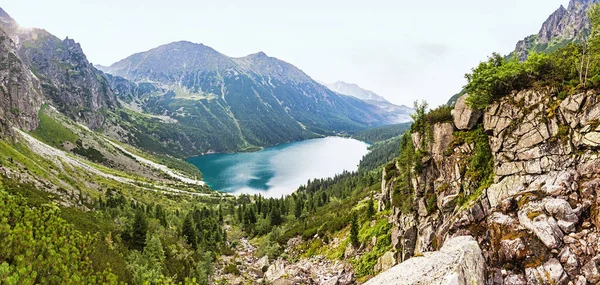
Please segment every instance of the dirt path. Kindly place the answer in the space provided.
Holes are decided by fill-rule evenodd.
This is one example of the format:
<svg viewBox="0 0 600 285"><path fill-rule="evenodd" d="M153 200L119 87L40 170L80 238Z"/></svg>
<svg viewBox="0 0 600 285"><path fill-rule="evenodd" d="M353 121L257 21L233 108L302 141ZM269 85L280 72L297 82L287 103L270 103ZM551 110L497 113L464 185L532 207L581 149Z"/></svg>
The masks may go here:
<svg viewBox="0 0 600 285"><path fill-rule="evenodd" d="M45 158L53 161L58 167L63 167L64 162L74 167L79 168L96 175L122 183L136 186L149 191L176 194L185 194L195 196L209 196L208 194L202 193L191 192L160 185L154 185L140 186L140 182L135 180L103 172L93 167L79 159L61 150L52 147L40 141L28 134L18 129L14 128L15 131L22 137L33 152ZM148 188L152 187L157 189Z"/></svg>

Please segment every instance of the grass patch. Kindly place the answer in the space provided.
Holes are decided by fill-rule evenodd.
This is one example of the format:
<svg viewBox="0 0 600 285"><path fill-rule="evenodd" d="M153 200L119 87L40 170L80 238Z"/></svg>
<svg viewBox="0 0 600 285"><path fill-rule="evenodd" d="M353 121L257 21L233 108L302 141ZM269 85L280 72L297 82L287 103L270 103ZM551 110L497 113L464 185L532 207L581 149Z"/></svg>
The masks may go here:
<svg viewBox="0 0 600 285"><path fill-rule="evenodd" d="M79 138L75 133L55 119L55 118L48 114L48 105L44 105L40 110L38 115L40 123L37 129L32 132L32 135L38 139L48 144L57 148L62 148L63 142L70 142L76 144Z"/></svg>

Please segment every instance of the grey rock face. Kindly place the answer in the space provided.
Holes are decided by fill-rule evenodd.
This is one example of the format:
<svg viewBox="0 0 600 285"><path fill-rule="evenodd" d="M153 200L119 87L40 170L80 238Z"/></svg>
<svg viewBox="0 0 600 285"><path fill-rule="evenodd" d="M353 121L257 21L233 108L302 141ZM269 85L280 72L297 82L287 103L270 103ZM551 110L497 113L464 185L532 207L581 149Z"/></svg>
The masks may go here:
<svg viewBox="0 0 600 285"><path fill-rule="evenodd" d="M411 195L415 198L412 212L400 214L394 207L390 222L394 224L392 235L392 246L401 253L397 261L408 260L412 255L406 251L407 246L415 252L429 252L454 236L471 235L475 237L481 248L488 267L486 279L495 284L564 284L571 280L575 284L584 284L595 278L596 263L589 261L599 254L600 234L597 227L600 223L597 213L600 190L600 158L595 135L600 132L597 120L600 116L600 99L595 90L572 95L560 101L553 89L538 89L518 92L508 95L489 106L483 113L483 125L491 149L494 171L493 184L465 204L463 198L472 194L465 191L472 183L465 174L475 147L453 138L459 137L451 127L432 126L431 138L418 133L412 133L413 145L425 153L420 172L413 171ZM426 193L435 193L436 207L427 209ZM394 177L382 184L382 192L389 193L395 185ZM508 270L505 264L512 264Z"/></svg>
<svg viewBox="0 0 600 285"><path fill-rule="evenodd" d="M108 110L115 110L119 105L109 86L106 78L103 73L95 69L88 61L79 44L70 39L61 40L44 30L40 29L20 29L17 23L5 12L0 10L0 28L15 42L16 50L24 66L31 70L39 80L41 88L45 101L50 103L60 111L74 119L87 125L92 128L99 128L105 122L100 110L104 108Z"/></svg>
<svg viewBox="0 0 600 285"><path fill-rule="evenodd" d="M37 78L31 73L26 65L21 60L17 53L16 47L14 43L4 31L0 29L0 129L0 133L6 132L10 132L11 127L15 127L30 131L38 127L38 120L37 116L43 102L41 87Z"/></svg>
<svg viewBox="0 0 600 285"><path fill-rule="evenodd" d="M485 261L480 248L475 239L469 236L462 236L447 240L443 247L438 252L427 252L421 257L414 257L391 268L365 283L366 285L391 284L429 284L433 285L438 284L485 284Z"/></svg>
<svg viewBox="0 0 600 285"><path fill-rule="evenodd" d="M103 73L95 69L87 60L79 44L71 39L60 40L44 30L33 29L27 32L18 34L21 43L19 54L25 63L38 74L42 82L43 92L48 101L60 111L74 119L87 125L93 129L100 128L104 122L104 118L101 113L100 109L114 110L120 106L110 87L106 78Z"/></svg>
<svg viewBox="0 0 600 285"><path fill-rule="evenodd" d="M479 110L470 108L466 103L467 93L457 99L454 109L452 113L454 120L454 125L460 130L469 130L473 128L477 123L482 116L483 112Z"/></svg>

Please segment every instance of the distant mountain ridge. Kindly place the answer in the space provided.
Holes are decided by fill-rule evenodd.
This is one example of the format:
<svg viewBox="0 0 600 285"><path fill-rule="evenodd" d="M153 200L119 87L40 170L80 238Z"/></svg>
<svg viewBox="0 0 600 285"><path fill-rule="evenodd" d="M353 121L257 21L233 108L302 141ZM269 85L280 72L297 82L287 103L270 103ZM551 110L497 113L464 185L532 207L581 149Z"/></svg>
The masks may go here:
<svg viewBox="0 0 600 285"><path fill-rule="evenodd" d="M571 42L580 42L589 34L590 24L587 14L590 5L600 2L598 0L571 0L567 8L561 5L556 11L552 13L549 17L543 24L538 34L531 35L520 41L516 44L515 52L520 60L525 60L530 52L548 52L559 49Z"/></svg>
<svg viewBox="0 0 600 285"><path fill-rule="evenodd" d="M324 85L333 91L342 94L352 96L358 98L362 100L369 100L383 102L388 102L384 97L378 95L372 91L368 90L362 88L356 84L352 83L348 83L341 81L337 81L333 83L324 83Z"/></svg>
<svg viewBox="0 0 600 285"><path fill-rule="evenodd" d="M403 105L399 106L391 103L383 97L377 94L372 91L361 88L360 86L354 83L349 83L341 81L337 81L331 84L320 82L334 92L341 94L354 97L376 106L387 112L390 119L395 123L404 123L412 120L410 115L415 111L411 108Z"/></svg>
<svg viewBox="0 0 600 285"><path fill-rule="evenodd" d="M215 137L227 136L233 144L229 149L271 145L323 135L357 131L367 127L399 122L397 115L375 104L331 91L291 64L260 52L239 58L229 57L203 44L181 41L162 45L147 51L134 54L107 67L96 66L111 75L111 87L116 90L120 100L138 107L146 113L167 117L180 123L186 128ZM135 86L126 87L120 77L132 82ZM208 150L220 150L218 145L211 145ZM140 92L141 85L152 88L141 88L150 92Z"/></svg>

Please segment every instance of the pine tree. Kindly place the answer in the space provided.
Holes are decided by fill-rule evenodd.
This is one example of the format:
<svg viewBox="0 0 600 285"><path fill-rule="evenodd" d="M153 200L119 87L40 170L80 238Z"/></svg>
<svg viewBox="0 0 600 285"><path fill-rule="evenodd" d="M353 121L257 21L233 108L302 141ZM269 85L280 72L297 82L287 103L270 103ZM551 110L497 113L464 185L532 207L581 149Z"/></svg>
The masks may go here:
<svg viewBox="0 0 600 285"><path fill-rule="evenodd" d="M302 198L299 195L297 198L296 196L296 201L295 205L294 214L296 218L300 218L300 217L302 214L304 206L304 202Z"/></svg>
<svg viewBox="0 0 600 285"><path fill-rule="evenodd" d="M142 210L138 210L135 217L133 226L132 235L132 246L133 248L141 251L146 245L146 236L148 228L148 222L143 211Z"/></svg>
<svg viewBox="0 0 600 285"><path fill-rule="evenodd" d="M182 228L182 235L187 238L186 239L187 243L191 245L194 249L196 249L197 243L196 237L196 233L191 216L191 215L188 214L185 219Z"/></svg>
<svg viewBox="0 0 600 285"><path fill-rule="evenodd" d="M222 206L223 205L219 204L218 211L219 222L222 223L223 223L223 213Z"/></svg>
<svg viewBox="0 0 600 285"><path fill-rule="evenodd" d="M369 202L368 200L367 215L367 216L369 220L374 216L375 212L374 206L373 195L371 191Z"/></svg>
<svg viewBox="0 0 600 285"><path fill-rule="evenodd" d="M243 221L243 216L242 207L240 206L238 206L236 210L237 214L237 218L238 222L242 223Z"/></svg>
<svg viewBox="0 0 600 285"><path fill-rule="evenodd" d="M270 214L270 222L271 226L280 226L283 221L279 207L273 207Z"/></svg>
<svg viewBox="0 0 600 285"><path fill-rule="evenodd" d="M358 237L358 228L357 219L356 215L353 215L351 222L350 235L350 239L351 243L354 247L358 247L360 244Z"/></svg>

